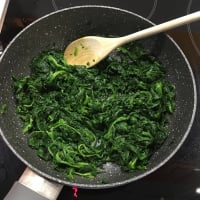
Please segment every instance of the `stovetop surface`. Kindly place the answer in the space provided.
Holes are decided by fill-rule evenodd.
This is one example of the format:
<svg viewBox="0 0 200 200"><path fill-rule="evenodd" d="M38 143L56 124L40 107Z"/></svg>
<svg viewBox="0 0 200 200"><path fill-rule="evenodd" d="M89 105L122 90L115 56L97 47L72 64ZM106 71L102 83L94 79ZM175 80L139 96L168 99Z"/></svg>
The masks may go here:
<svg viewBox="0 0 200 200"><path fill-rule="evenodd" d="M140 180L134 182L127 185L112 189L94 190L79 189L77 199L98 200L103 199L105 200L126 198L126 200L132 199L143 200L196 200L200 199L200 115L199 105L194 123L187 139L180 149L171 160L158 170L150 175ZM108 0L28 0L11 0L3 29L0 38L1 45L5 48L6 46L19 31L38 18L53 11L68 7L80 5L104 5L118 7L134 12L147 18L157 24L195 11L200 10L200 0L175 0L171 1L159 0ZM168 33L179 45L186 55L190 63L195 75L199 98L200 74L200 21L177 29ZM0 137L0 199L2 199L9 190L13 183L19 178L26 166L11 152ZM74 199L72 188L65 186L62 191L58 199L61 200L67 200Z"/></svg>

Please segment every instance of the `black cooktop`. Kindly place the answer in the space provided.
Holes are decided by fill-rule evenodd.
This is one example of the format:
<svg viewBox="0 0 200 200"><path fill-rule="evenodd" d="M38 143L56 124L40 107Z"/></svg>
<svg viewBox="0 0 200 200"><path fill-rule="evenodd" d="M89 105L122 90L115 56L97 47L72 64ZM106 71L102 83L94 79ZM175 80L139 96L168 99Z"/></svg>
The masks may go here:
<svg viewBox="0 0 200 200"><path fill-rule="evenodd" d="M200 108L198 106L195 120L189 135L186 141L181 148L171 160L157 171L147 177L127 185L112 189L94 190L78 189L77 193L78 197L74 197L74 189L69 187L64 187L58 199L63 200L78 199L82 200L119 199L126 198L126 200L187 200L196 200L200 199ZM155 23L160 23L195 11L200 10L200 0L175 0L171 1L159 0L102 0L18 0L11 0L3 29L0 38L0 43L3 48L8 44L17 33L29 24L38 18L48 13L67 7L82 5L105 5L117 7L132 11L149 19ZM196 23L186 26L177 29L169 32L169 33L179 45L187 56L195 75L199 98L200 78L200 21ZM19 178L26 166L11 152L0 137L0 199L2 199L9 190L15 180Z"/></svg>

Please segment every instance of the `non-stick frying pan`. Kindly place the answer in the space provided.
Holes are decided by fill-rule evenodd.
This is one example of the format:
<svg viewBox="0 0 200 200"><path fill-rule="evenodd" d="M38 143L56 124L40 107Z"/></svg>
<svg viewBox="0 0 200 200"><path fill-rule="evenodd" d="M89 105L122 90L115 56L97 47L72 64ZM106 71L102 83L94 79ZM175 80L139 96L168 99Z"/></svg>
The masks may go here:
<svg viewBox="0 0 200 200"><path fill-rule="evenodd" d="M139 179L153 172L167 162L177 151L183 143L189 133L195 115L197 98L195 82L192 70L186 58L181 50L171 38L164 34L160 34L141 41L146 49L157 57L165 66L167 70L167 79L175 84L176 88L176 112L171 116L169 116L169 124L168 126L169 136L162 146L151 158L147 170L143 171L137 171L133 173L127 173L123 172L117 167L113 165L107 167L105 173L99 174L94 180L76 176L74 180L68 180L62 172L58 172L53 169L49 163L44 161L37 157L34 150L27 146L27 135L22 134L22 129L21 122L16 112L16 103L13 94L13 76L26 75L30 73L29 64L32 58L44 50L52 48L64 49L69 42L80 37L87 35L114 35L121 36L135 32L153 25L150 21L131 12L115 8L100 6L83 6L70 8L55 12L44 17L36 21L25 29L13 39L6 49L1 59L0 66L0 105L7 104L7 109L5 113L0 116L0 131L3 138L7 144L16 155L20 159L29 167L38 174L43 177L62 184L84 188L106 188L119 186ZM110 182L102 185L101 180L105 178Z"/></svg>

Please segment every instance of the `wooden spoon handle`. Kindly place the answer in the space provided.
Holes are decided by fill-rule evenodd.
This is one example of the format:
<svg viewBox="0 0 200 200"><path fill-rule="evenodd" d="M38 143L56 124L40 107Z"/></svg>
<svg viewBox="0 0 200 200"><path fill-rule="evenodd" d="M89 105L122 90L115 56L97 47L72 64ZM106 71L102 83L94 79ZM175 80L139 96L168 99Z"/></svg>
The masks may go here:
<svg viewBox="0 0 200 200"><path fill-rule="evenodd" d="M144 38L148 36L154 35L158 33L164 32L171 29L178 27L182 25L187 24L200 20L200 11L198 11L193 13L182 17L174 19L164 23L148 28L126 36L120 37L118 41L119 41L119 46L132 41Z"/></svg>

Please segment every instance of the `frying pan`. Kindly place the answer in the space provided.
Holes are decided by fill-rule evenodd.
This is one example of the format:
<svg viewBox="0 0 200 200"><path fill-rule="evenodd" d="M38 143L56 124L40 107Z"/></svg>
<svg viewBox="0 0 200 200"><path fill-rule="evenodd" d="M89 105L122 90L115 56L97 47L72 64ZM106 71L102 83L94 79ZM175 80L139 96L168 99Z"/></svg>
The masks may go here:
<svg viewBox="0 0 200 200"><path fill-rule="evenodd" d="M156 170L168 161L177 151L181 146L188 135L194 119L196 109L197 101L196 87L193 72L184 54L174 41L170 37L165 34L161 34L141 40L146 50L153 54L165 65L167 72L166 78L176 85L176 109L174 114L169 117L169 122L168 126L169 136L161 147L151 158L147 170L143 171L137 171L133 173L126 173L121 171L120 168L114 165L106 165L105 172L92 179L76 176L74 180L68 180L63 173L53 170L50 164L38 158L34 150L27 146L27 135L22 133L22 124L16 112L16 103L13 94L13 82L12 77L30 74L29 65L33 57L43 51L51 48L64 49L69 42L80 37L88 35L114 35L121 36L129 34L154 25L152 22L138 15L128 11L117 8L101 6L81 6L69 8L52 13L37 20L27 27L14 38L3 53L0 64L0 105L7 104L7 109L5 113L0 116L0 131L4 140L17 157L21 160L31 169L39 175L49 180L57 182L64 185L73 186L84 188L97 189L114 187L126 184L146 176ZM107 179L109 182L105 184L100 183L102 179Z"/></svg>

